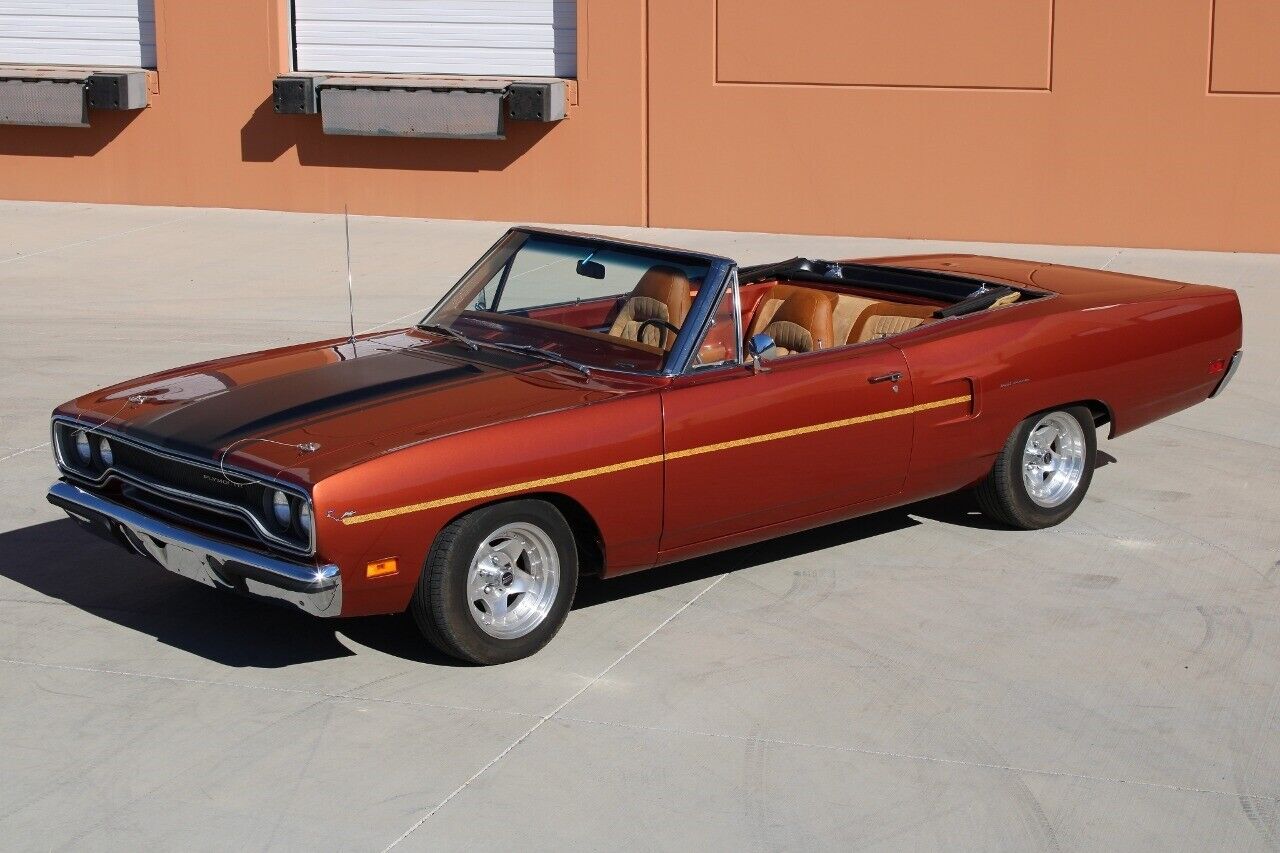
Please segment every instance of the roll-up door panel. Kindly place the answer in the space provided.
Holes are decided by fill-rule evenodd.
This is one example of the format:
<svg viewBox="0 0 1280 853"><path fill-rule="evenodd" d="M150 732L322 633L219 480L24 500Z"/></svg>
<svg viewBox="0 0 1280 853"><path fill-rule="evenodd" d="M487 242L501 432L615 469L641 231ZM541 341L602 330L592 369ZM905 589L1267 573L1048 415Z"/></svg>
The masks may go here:
<svg viewBox="0 0 1280 853"><path fill-rule="evenodd" d="M0 0L0 63L31 65L119 66L154 68L156 55L153 0L4 0Z"/></svg>
<svg viewBox="0 0 1280 853"><path fill-rule="evenodd" d="M294 27L297 71L573 77L576 72L576 0L294 0Z"/></svg>

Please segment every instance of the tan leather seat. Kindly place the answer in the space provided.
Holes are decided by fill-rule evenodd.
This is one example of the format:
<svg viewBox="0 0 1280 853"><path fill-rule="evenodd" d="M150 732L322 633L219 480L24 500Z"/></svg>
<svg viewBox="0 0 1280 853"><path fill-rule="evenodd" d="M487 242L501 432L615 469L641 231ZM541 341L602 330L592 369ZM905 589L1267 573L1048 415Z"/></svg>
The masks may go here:
<svg viewBox="0 0 1280 853"><path fill-rule="evenodd" d="M786 298L798 292L807 292L820 294L832 301L834 334L832 339L833 345L841 345L848 341L851 328L864 310L879 301L874 299L801 286L780 284L771 287L759 301L753 315L748 337L764 330Z"/></svg>
<svg viewBox="0 0 1280 853"><path fill-rule="evenodd" d="M834 340L837 346L850 342L850 334L854 325L864 310L879 300L842 293L838 297L834 313Z"/></svg>
<svg viewBox="0 0 1280 853"><path fill-rule="evenodd" d="M809 293L820 294L830 300L834 311L837 298L835 293L793 285L778 284L770 287L757 301L748 331L748 337L761 333L772 320L773 316L789 296L799 293Z"/></svg>
<svg viewBox="0 0 1280 853"><path fill-rule="evenodd" d="M647 270L622 306L609 331L610 335L669 350L674 343L676 335L662 326L652 323L644 327L645 320L660 320L680 329L687 316L691 305L691 283L684 273L673 267L658 265Z"/></svg>
<svg viewBox="0 0 1280 853"><path fill-rule="evenodd" d="M858 319L851 328L847 343L856 343L886 337L908 331L930 320L938 309L934 306L924 305L913 305L884 302L876 302L864 309Z"/></svg>
<svg viewBox="0 0 1280 853"><path fill-rule="evenodd" d="M753 330L752 334L764 333L773 338L776 346L773 356L777 357L820 350L831 347L834 342L833 320L834 302L825 292L796 288L773 312L759 332ZM753 322L753 327L758 326L758 320Z"/></svg>

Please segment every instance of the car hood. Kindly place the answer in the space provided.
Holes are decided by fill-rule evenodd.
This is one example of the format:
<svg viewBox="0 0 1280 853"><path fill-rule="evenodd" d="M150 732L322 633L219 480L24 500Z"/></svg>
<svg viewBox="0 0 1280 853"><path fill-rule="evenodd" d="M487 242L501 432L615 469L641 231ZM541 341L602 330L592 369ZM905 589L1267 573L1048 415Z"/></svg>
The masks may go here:
<svg viewBox="0 0 1280 853"><path fill-rule="evenodd" d="M103 423L104 430L198 459L216 461L309 482L399 447L489 425L592 403L648 387L643 381L595 372L588 378L573 370L491 350L472 351L406 330L357 339L355 346L343 339L223 359L155 374L95 392L61 407L57 413Z"/></svg>

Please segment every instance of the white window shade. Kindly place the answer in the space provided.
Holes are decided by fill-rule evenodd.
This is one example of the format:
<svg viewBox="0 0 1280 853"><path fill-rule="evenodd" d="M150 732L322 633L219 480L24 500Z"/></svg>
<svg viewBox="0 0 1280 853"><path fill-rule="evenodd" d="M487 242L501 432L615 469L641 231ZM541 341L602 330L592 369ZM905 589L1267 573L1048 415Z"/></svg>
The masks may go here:
<svg viewBox="0 0 1280 853"><path fill-rule="evenodd" d="M294 0L294 29L297 71L318 72L573 77L576 73L576 0Z"/></svg>
<svg viewBox="0 0 1280 853"><path fill-rule="evenodd" d="M154 12L153 0L0 0L0 63L34 66L61 65L98 67L107 66L154 68L156 60Z"/></svg>

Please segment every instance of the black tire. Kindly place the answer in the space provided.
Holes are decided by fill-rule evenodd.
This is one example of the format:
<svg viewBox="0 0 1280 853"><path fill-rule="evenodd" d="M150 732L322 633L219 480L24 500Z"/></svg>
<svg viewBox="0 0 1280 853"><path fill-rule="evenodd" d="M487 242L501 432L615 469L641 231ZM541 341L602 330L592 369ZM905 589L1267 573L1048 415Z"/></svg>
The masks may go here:
<svg viewBox="0 0 1280 853"><path fill-rule="evenodd" d="M1042 529L1059 524L1071 515L1083 500L1091 482L1096 456L1096 431L1092 414L1088 408L1077 406L1042 412L1027 418L1014 429L995 461L990 474L973 489L979 507L989 518L1016 528L1026 530ZM1085 452L1082 472L1073 492L1061 503L1052 507L1042 506L1032 499L1023 477L1024 451L1032 431L1042 419L1056 414L1069 416L1079 424L1083 433Z"/></svg>
<svg viewBox="0 0 1280 853"><path fill-rule="evenodd" d="M460 517L441 531L430 549L410 606L414 620L427 642L446 655L474 664L487 665L504 663L530 656L545 646L560 629L572 605L578 578L577 550L572 529L557 508L541 500L518 500L484 507ZM558 556L559 583L549 610L529 633L513 638L499 638L486 633L473 614L467 585L473 558L488 536L510 524L533 525L547 535Z"/></svg>

